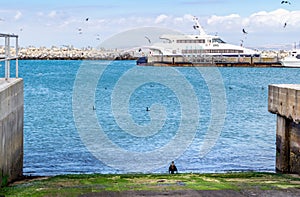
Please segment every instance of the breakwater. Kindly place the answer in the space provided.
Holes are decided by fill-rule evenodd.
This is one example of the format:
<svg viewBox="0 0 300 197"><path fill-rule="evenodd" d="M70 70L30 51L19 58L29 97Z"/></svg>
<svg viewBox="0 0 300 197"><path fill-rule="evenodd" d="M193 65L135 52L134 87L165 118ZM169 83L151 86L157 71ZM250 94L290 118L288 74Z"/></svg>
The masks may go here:
<svg viewBox="0 0 300 197"><path fill-rule="evenodd" d="M90 47L82 48L81 49L72 47L71 46L65 47L58 47L54 46L50 48L43 47L35 48L37 47L32 47L20 48L18 52L18 56L20 60L24 59L31 60L84 60L131 60L136 59L134 52L127 52L122 50L116 49L98 49ZM5 55L5 48L0 46L0 57ZM16 52L14 47L10 52L11 55L14 56Z"/></svg>

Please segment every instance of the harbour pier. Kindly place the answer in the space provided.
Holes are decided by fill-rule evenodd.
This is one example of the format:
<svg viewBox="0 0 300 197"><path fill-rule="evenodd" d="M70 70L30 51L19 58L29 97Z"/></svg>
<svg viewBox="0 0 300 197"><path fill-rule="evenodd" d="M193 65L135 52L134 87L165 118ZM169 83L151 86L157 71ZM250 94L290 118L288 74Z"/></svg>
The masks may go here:
<svg viewBox="0 0 300 197"><path fill-rule="evenodd" d="M278 85L269 85L268 96L268 111L277 115L276 138L276 170L283 173L296 173L300 174L300 84L280 84Z"/></svg>
<svg viewBox="0 0 300 197"><path fill-rule="evenodd" d="M24 105L23 80L24 79L18 78L18 35L0 34L0 39L5 42L5 51L4 56L1 56L0 61L5 62L5 76L0 77L0 187L21 177L23 172L23 137ZM10 77L10 61L15 59L16 63L16 71L14 79ZM15 42L16 53L13 56L10 52L11 42L14 38Z"/></svg>

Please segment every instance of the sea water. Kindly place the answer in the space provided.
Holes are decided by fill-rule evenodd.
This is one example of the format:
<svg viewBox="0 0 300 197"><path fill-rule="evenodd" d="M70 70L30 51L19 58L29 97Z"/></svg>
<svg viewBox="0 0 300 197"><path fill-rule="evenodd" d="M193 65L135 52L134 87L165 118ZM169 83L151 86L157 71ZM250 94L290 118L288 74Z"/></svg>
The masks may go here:
<svg viewBox="0 0 300 197"><path fill-rule="evenodd" d="M152 173L165 173L172 159L180 172L195 172L258 171L275 171L276 115L268 112L268 84L299 83L300 69L292 68L214 68L206 70L179 67L175 68L136 66L134 61L97 61L21 60L19 64L19 74L24 80L24 175L51 175L71 173L129 173L133 172ZM105 137L95 143L107 145L106 149L99 149L83 140L82 131L84 127L92 136L99 131L89 130L91 123L85 121L91 119L86 114L96 114L97 125L95 127L100 128ZM98 77L92 93L83 92L91 87L88 81L93 79L93 74ZM142 159L132 156L136 153L140 155L153 153L150 159ZM83 81L78 80L83 67L91 70L83 76ZM124 151L124 156L110 152L113 148ZM81 93L76 93L78 86L87 84ZM162 149L169 143L177 144L166 150ZM4 72L4 66L0 66L0 74ZM81 115L85 115L81 120L75 118ZM14 64L12 64L12 73L14 73ZM101 72L97 72L97 68L102 68ZM81 97L85 99L81 101L76 98ZM125 131L132 128L136 131ZM182 128L183 136L179 133ZM97 150L102 152L97 155Z"/></svg>

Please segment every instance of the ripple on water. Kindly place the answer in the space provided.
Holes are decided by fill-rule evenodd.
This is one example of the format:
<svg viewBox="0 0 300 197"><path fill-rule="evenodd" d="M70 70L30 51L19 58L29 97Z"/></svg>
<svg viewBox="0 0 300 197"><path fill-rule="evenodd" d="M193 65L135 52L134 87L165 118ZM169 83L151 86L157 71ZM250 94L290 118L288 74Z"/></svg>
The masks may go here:
<svg viewBox="0 0 300 197"><path fill-rule="evenodd" d="M226 115L225 124L219 138L209 153L201 157L199 152L203 145L203 140L210 137L206 135L211 115L210 108L210 94L202 77L192 68L176 68L182 73L192 86L199 100L200 116L199 125L194 139L183 154L174 159L180 172L216 172L253 170L258 171L275 171L275 133L276 121L274 115L267 112L267 88L269 84L280 83L299 83L300 70L275 68L219 68L224 81L226 94ZM52 175L66 173L125 173L112 168L95 158L82 143L73 119L72 102L73 84L79 67L82 62L78 61L20 61L20 73L24 79L25 100L24 125L24 175ZM149 83L139 87L131 96L129 106L129 113L136 124L145 125L150 123L150 117L144 108L157 102L165 106L168 115L165 126L154 135L143 138L133 136L121 130L117 124L111 111L111 96L114 86L120 77L131 68L135 67L135 61L125 61L123 62L113 62L111 67L106 70L96 91L95 105L99 123L103 128L107 136L120 147L130 151L146 152L160 148L173 139L180 124L181 113L180 102L170 89L156 83ZM165 172L169 164L164 165L154 172ZM153 68L157 70L152 75L162 72L164 68ZM139 69L150 69L145 67Z"/></svg>

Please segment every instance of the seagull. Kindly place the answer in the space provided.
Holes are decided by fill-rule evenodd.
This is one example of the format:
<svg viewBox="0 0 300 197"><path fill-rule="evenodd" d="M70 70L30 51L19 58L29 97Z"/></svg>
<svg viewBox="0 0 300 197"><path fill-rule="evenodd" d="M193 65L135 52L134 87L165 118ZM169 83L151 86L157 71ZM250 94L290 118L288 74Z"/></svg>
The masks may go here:
<svg viewBox="0 0 300 197"><path fill-rule="evenodd" d="M149 39L146 35L145 38L149 41L147 42L151 43L150 37Z"/></svg>
<svg viewBox="0 0 300 197"><path fill-rule="evenodd" d="M96 37L97 35L96 40L100 40L100 35L98 34L97 33Z"/></svg>
<svg viewBox="0 0 300 197"><path fill-rule="evenodd" d="M291 4L291 2L287 1L281 1L281 4Z"/></svg>
<svg viewBox="0 0 300 197"><path fill-rule="evenodd" d="M244 30L246 29L242 29L242 30L244 34L248 34L249 33Z"/></svg>
<svg viewBox="0 0 300 197"><path fill-rule="evenodd" d="M285 22L283 27L285 28L287 25L287 23Z"/></svg>

